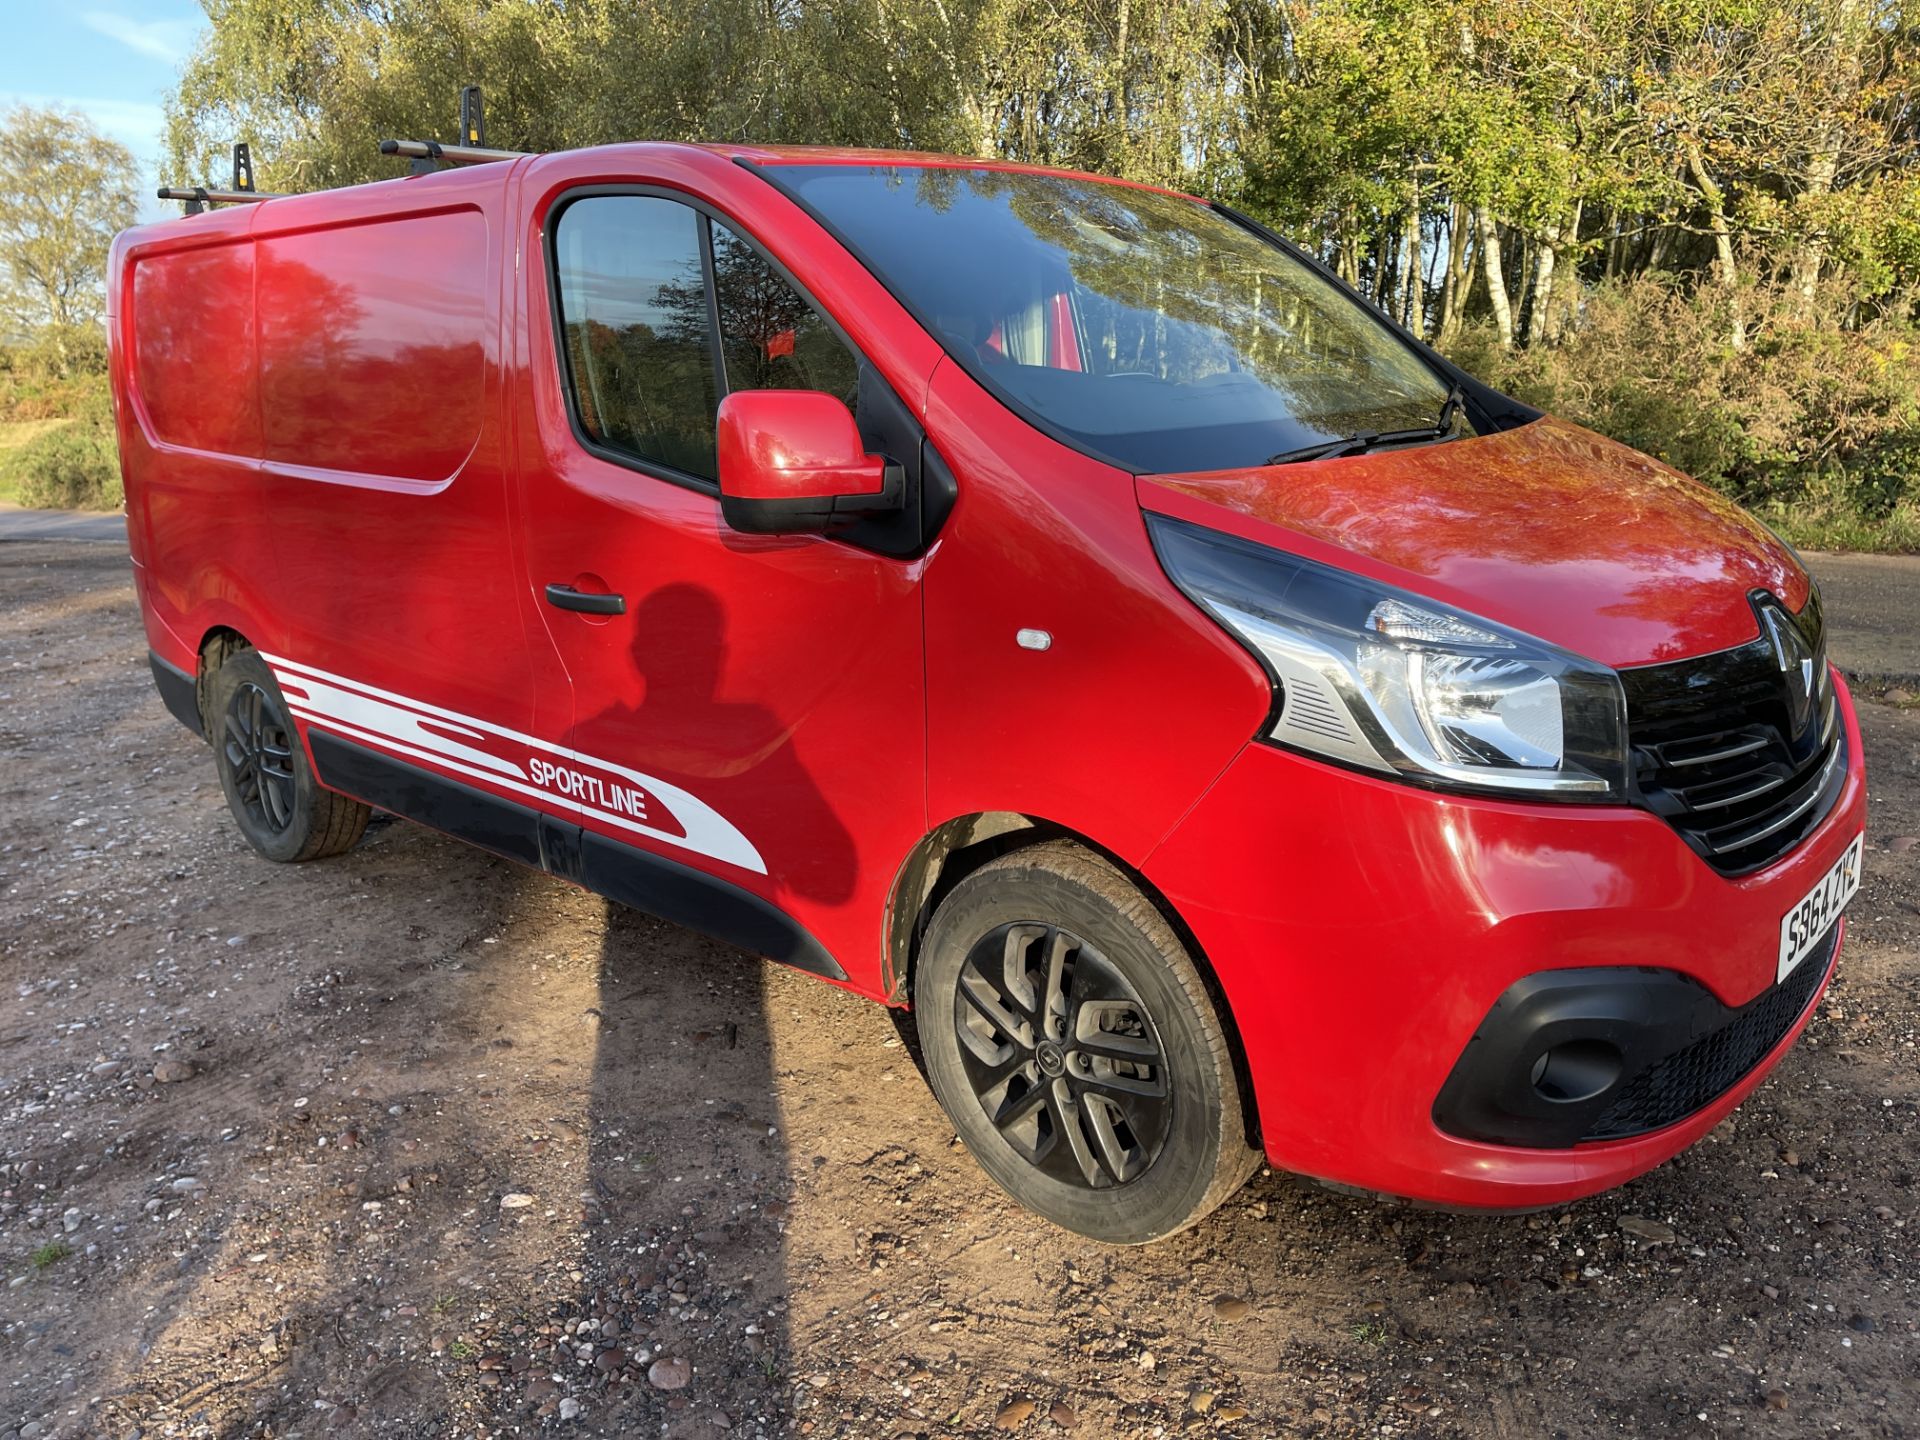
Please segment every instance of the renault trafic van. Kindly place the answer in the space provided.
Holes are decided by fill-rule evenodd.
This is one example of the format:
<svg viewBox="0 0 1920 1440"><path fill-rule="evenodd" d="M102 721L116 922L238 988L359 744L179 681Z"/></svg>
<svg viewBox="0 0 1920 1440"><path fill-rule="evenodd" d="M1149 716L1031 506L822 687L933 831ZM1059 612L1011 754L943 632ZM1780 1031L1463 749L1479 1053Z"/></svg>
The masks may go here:
<svg viewBox="0 0 1920 1440"><path fill-rule="evenodd" d="M111 256L113 374L137 585L160 696L209 746L237 827L267 860L313 860L351 847L378 806L914 1014L929 1082L978 1163L1024 1206L1101 1241L1146 1242L1196 1222L1266 1161L1337 1186L1468 1209L1550 1206L1625 1182L1698 1140L1754 1088L1805 1026L1840 951L1841 911L1859 883L1865 791L1854 710L1827 657L1818 592L1792 551L1728 501L1651 459L1493 392L1396 328L1304 253L1232 210L1159 189L1018 165L880 152L643 144L497 160L325 193L260 200L128 231Z"/></svg>

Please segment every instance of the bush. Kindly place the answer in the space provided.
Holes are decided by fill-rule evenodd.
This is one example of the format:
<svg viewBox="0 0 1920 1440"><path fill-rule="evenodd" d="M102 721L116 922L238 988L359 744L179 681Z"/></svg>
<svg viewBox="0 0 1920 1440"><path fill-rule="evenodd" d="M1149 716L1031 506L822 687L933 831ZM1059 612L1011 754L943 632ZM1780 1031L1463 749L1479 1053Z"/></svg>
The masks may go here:
<svg viewBox="0 0 1920 1440"><path fill-rule="evenodd" d="M1600 288L1584 298L1579 324L1560 346L1502 352L1488 328L1469 329L1452 348L1454 359L1509 393L1645 451L1730 494L1800 542L1862 548L1920 550L1920 330L1883 321L1844 331L1798 323L1797 295L1754 287L1741 296L1752 339L1744 351L1730 347L1727 296L1709 286L1688 292L1656 278Z"/></svg>
<svg viewBox="0 0 1920 1440"><path fill-rule="evenodd" d="M96 393L103 393L107 366L105 335L98 327L77 327L60 331L49 327L24 344L0 347L0 421L20 422L62 418L78 413Z"/></svg>
<svg viewBox="0 0 1920 1440"><path fill-rule="evenodd" d="M97 384L80 398L77 415L6 453L0 460L0 486L12 490L20 504L40 508L117 510L123 502L122 479L110 409L104 388Z"/></svg>

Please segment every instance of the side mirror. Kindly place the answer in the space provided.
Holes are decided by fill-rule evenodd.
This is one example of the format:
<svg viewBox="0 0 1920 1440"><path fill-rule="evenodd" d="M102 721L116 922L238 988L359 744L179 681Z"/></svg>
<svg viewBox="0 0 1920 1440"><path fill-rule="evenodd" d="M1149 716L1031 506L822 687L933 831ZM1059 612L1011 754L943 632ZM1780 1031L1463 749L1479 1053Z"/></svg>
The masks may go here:
<svg viewBox="0 0 1920 1440"><path fill-rule="evenodd" d="M722 514L730 528L747 533L820 533L872 513L898 509L902 505L903 475L900 467L865 451L851 412L840 400L821 391L755 390L730 393L719 406L717 445Z"/></svg>

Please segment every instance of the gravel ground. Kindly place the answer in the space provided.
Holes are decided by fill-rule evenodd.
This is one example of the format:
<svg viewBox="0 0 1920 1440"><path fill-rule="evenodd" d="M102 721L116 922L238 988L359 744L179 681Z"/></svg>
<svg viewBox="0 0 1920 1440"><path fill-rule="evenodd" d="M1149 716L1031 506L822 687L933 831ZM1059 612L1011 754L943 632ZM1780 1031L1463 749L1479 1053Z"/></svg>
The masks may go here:
<svg viewBox="0 0 1920 1440"><path fill-rule="evenodd" d="M1920 709L1900 691L1862 705L1874 787L1865 883L1836 985L1804 1041L1747 1105L1692 1152L1617 1193L1532 1218L1464 1218L1375 1205L1264 1173L1203 1226L1145 1251L1101 1248L1050 1229L1004 1202L954 1141L884 1010L401 822L380 823L342 860L282 869L254 860L227 819L205 750L164 713L150 685L124 558L108 546L11 542L0 556L0 1436L665 1434L677 1437L1090 1435L1395 1436L1910 1435L1920 1430L1919 1003Z"/></svg>

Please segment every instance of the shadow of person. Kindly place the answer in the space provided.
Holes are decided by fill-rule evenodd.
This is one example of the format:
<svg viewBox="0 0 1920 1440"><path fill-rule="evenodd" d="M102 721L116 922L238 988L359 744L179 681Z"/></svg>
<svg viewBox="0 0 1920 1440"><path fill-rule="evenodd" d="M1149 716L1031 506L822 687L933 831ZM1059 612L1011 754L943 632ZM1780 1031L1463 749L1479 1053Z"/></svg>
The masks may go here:
<svg viewBox="0 0 1920 1440"><path fill-rule="evenodd" d="M572 1320L595 1324L593 1364L607 1370L595 1409L599 1426L662 1422L683 1440L779 1423L789 1410L783 1234L791 1180L778 1104L762 961L745 952L607 901L598 972L600 1003L591 1095L584 1279ZM855 891L854 841L795 753L795 725L762 704L728 697L730 651L720 597L697 584L675 583L656 588L629 612L632 664L614 694L582 698L578 746L685 789L742 829L766 860L775 899L794 894L824 904L845 903Z"/></svg>
<svg viewBox="0 0 1920 1440"><path fill-rule="evenodd" d="M725 698L729 655L724 608L714 592L690 583L673 583L652 591L626 618L632 634L632 689L609 700L577 728L588 742L579 746L686 789L744 831L765 859L776 905L782 893L829 905L846 903L854 892L858 859L851 834L801 763L794 743L799 722L754 701ZM578 705L585 715L593 697L581 695Z"/></svg>
<svg viewBox="0 0 1920 1440"><path fill-rule="evenodd" d="M782 1236L791 1185L763 994L763 964L754 956L609 902L602 946L597 1043L589 1102L588 1190L583 1197L586 1263L576 1318L596 1322L594 1363L605 1372L595 1419L616 1434L628 1422L659 1424L679 1440L753 1432L786 1414L787 1283L782 1262Z"/></svg>

